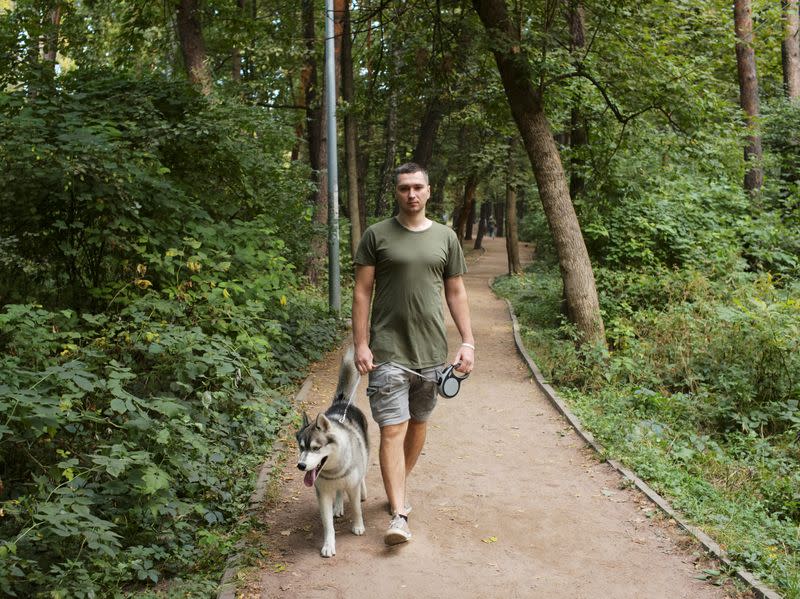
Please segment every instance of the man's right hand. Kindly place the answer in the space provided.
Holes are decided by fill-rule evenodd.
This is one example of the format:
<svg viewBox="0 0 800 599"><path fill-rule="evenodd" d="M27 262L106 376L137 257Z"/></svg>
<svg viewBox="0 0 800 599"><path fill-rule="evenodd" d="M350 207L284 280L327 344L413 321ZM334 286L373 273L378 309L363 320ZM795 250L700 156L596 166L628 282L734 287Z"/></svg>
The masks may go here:
<svg viewBox="0 0 800 599"><path fill-rule="evenodd" d="M361 375L364 375L375 369L375 366L373 362L373 354L367 345L355 345L354 360L356 368Z"/></svg>

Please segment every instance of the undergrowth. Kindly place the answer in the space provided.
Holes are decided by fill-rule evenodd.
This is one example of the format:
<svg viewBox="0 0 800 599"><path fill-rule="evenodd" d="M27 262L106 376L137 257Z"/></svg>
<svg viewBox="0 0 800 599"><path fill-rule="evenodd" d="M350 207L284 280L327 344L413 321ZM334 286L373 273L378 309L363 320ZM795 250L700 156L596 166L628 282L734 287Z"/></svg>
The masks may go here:
<svg viewBox="0 0 800 599"><path fill-rule="evenodd" d="M720 543L734 562L750 570L789 598L800 598L800 314L796 288L765 275L738 273L711 277L689 269L628 272L597 269L596 274L610 348L577 348L575 332L560 315L561 285L557 270L540 269L496 282L495 289L511 300L522 326L524 342L542 371L611 456L625 463Z"/></svg>

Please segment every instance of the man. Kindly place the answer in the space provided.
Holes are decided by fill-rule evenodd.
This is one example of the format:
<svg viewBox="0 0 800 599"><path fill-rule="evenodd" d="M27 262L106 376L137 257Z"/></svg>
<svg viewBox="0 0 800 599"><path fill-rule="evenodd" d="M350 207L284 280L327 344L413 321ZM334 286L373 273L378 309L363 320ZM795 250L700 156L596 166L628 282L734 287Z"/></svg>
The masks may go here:
<svg viewBox="0 0 800 599"><path fill-rule="evenodd" d="M356 366L361 374L369 373L368 393L373 416L380 428L379 462L392 518L384 537L386 544L392 545L408 541L412 535L407 521L411 507L406 500L406 481L416 463L425 442L427 421L436 403L436 372L448 357L442 300L442 291L463 343L455 353L453 362L461 373L468 373L473 369L475 349L466 291L462 276L467 271L462 250L454 230L426 218L426 205L431 193L427 172L418 164L408 163L396 168L395 193L399 210L397 216L372 225L365 232L355 256L355 284L352 315ZM370 319L370 305L374 293Z"/></svg>

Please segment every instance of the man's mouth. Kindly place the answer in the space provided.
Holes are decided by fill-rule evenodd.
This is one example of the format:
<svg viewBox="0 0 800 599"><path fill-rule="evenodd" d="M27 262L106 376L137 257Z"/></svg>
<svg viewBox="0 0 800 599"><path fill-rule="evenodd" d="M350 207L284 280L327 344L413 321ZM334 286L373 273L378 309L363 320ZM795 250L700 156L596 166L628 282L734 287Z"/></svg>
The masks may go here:
<svg viewBox="0 0 800 599"><path fill-rule="evenodd" d="M304 484L309 487L313 486L319 473L322 469L324 465L327 460L327 456L323 457L318 466L312 470L306 472L304 479Z"/></svg>

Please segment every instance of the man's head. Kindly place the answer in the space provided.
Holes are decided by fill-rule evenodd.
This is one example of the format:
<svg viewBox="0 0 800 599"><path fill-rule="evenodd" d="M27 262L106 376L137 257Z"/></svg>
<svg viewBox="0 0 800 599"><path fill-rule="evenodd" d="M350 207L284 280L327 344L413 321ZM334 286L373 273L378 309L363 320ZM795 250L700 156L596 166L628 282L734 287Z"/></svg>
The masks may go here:
<svg viewBox="0 0 800 599"><path fill-rule="evenodd" d="M419 164L412 162L408 162L397 167L394 172L395 178L395 186L399 181L400 175L417 173L421 173L425 180L426 184L429 183L429 179L427 170Z"/></svg>
<svg viewBox="0 0 800 599"><path fill-rule="evenodd" d="M426 204L430 196L430 186L428 180L428 175L424 168L415 163L407 163L402 165L395 170L395 194L398 204L399 211L407 216L414 216L420 213L424 215Z"/></svg>

